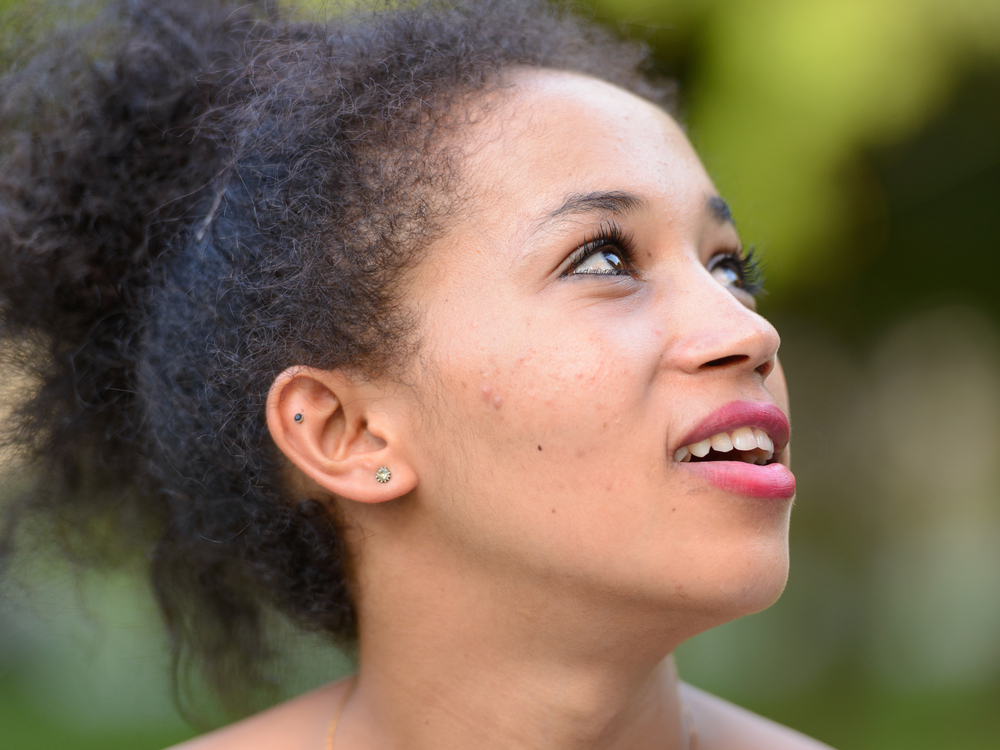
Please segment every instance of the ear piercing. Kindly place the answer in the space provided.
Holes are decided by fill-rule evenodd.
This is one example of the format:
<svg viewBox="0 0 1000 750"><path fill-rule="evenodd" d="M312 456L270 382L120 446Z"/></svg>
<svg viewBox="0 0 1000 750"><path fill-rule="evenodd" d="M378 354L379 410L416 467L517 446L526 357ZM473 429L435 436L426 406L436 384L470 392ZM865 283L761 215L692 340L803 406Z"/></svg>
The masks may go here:
<svg viewBox="0 0 1000 750"><path fill-rule="evenodd" d="M380 483L386 483L390 481L392 475L390 470L386 467L382 466L375 472L375 479ZM296 423L302 423L303 419L303 415L300 413L296 413L293 418Z"/></svg>
<svg viewBox="0 0 1000 750"><path fill-rule="evenodd" d="M386 467L382 466L375 472L375 479L380 483L386 483L390 481L392 475L390 470ZM296 413L293 418L296 423L302 423L303 419L303 415L300 413Z"/></svg>

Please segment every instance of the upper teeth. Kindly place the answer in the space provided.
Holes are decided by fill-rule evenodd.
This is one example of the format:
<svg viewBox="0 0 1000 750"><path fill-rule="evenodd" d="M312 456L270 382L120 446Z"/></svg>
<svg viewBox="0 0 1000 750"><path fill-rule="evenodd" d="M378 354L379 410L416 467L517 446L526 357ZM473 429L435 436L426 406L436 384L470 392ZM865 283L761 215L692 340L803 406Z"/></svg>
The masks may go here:
<svg viewBox="0 0 1000 750"><path fill-rule="evenodd" d="M752 463L766 464L774 455L774 445L768 434L759 428L741 427L734 430L719 433L707 439L677 449L673 457L675 462L683 462L690 461L692 456L702 458L712 450L723 453L734 450L738 451L740 460Z"/></svg>

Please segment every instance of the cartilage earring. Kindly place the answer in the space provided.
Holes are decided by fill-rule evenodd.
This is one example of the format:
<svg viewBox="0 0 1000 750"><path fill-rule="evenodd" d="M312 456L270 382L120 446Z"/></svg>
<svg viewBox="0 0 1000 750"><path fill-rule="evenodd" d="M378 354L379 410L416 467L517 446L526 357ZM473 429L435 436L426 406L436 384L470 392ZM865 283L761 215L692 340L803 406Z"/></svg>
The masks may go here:
<svg viewBox="0 0 1000 750"><path fill-rule="evenodd" d="M297 423L301 423L303 420L303 415L300 413L298 413L294 415L294 421Z"/></svg>
<svg viewBox="0 0 1000 750"><path fill-rule="evenodd" d="M391 472L387 467L383 466L376 471L375 476L376 480L380 483L385 483L389 482L391 478Z"/></svg>

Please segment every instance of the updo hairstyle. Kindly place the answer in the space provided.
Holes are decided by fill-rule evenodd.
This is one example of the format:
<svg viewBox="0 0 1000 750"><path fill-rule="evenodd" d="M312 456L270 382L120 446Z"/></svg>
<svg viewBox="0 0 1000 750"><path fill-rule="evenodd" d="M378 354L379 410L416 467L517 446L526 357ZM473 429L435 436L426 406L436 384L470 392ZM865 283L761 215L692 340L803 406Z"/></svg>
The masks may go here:
<svg viewBox="0 0 1000 750"><path fill-rule="evenodd" d="M264 407L270 384L289 365L348 370L368 378L391 378L419 349L419 321L399 290L401 277L445 227L440 220L461 194L446 136L460 134L472 100L505 87L502 73L513 66L547 67L593 75L665 104L671 86L647 82L647 53L542 0L500 0L367 4L323 22L305 21L272 3L205 0L130 0L103 5L88 23L50 32L10 60L0 90L0 312L11 416L8 445L26 479L6 502L1 551L6 560L28 528L54 535L75 561L100 564L144 557L170 635L176 666L194 662L217 689L259 679L268 649L265 626L272 612L348 646L356 636L356 618L346 582L349 562L328 505L299 493L266 429Z"/></svg>

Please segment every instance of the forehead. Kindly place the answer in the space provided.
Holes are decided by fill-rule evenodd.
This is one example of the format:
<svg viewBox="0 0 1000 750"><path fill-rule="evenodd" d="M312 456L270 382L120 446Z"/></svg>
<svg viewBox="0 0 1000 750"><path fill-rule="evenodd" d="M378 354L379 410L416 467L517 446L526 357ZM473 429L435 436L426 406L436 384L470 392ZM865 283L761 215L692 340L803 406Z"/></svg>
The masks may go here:
<svg viewBox="0 0 1000 750"><path fill-rule="evenodd" d="M466 134L466 156L461 170L463 183L472 188L477 213L513 212L522 217L538 216L560 205L569 194L620 192L638 195L679 218L693 210L701 214L714 189L690 143L675 121L654 104L608 83L582 75L550 70L523 70L516 73L500 101Z"/></svg>

